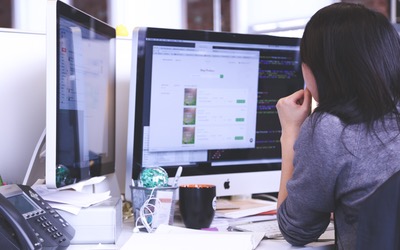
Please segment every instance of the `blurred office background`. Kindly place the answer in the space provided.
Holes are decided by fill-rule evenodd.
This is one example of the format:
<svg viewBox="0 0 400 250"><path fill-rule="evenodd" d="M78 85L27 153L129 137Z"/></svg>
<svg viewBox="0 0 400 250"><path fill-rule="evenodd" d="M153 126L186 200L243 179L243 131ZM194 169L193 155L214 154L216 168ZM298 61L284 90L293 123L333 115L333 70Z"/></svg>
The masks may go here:
<svg viewBox="0 0 400 250"><path fill-rule="evenodd" d="M213 30L229 32L271 34L286 36L301 37L305 24L317 10L338 0L63 0L115 27L122 25L126 28L128 36L118 36L116 56L117 103L116 124L116 171L120 189L124 190L126 159L128 103L131 75L131 59L132 43L130 36L134 27L141 26L149 26L165 28ZM45 128L46 96L46 0L0 0L0 52L2 60L0 60L0 115L1 119L0 142L0 176L8 183L21 183L26 173L35 149ZM394 3L400 0L344 0L362 3L369 7L382 12L396 24ZM44 158L40 163L44 166Z"/></svg>
<svg viewBox="0 0 400 250"><path fill-rule="evenodd" d="M139 26L148 26L168 28L183 28L248 33L269 33L287 36L301 36L303 27L313 13L325 6L341 0L217 0L63 0L67 3L71 4L84 11L108 23L112 26L124 25L130 33L133 28ZM25 0L0 0L0 27L11 28L34 32L45 32L46 0L29 1ZM344 0L342 1L361 3L369 7L381 11L390 19L395 10L390 8L392 0Z"/></svg>

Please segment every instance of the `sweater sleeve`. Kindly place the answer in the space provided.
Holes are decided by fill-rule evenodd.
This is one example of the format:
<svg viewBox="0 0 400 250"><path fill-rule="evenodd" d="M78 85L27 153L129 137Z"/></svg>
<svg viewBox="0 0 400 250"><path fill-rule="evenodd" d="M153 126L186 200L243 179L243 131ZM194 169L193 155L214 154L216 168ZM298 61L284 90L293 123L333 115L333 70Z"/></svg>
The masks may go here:
<svg viewBox="0 0 400 250"><path fill-rule="evenodd" d="M326 115L313 127L309 118L304 122L297 140L294 146L295 155L294 160L294 170L292 178L287 183L288 196L281 205L278 211L278 220L281 231L284 237L290 244L298 246L305 245L318 239L321 234L325 231L330 220L330 216L334 209L335 186L336 178L340 171L341 161L340 155L344 154L341 148L340 136L343 128L339 120L335 116Z"/></svg>

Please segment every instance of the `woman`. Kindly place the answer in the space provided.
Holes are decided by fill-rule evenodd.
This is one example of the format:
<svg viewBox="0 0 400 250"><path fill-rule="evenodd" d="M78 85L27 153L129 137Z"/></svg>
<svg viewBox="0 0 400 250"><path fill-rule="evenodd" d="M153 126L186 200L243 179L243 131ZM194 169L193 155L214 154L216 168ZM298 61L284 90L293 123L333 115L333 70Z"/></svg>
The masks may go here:
<svg viewBox="0 0 400 250"><path fill-rule="evenodd" d="M357 216L360 205L375 189L396 172L400 170L400 41L399 36L386 17L360 5L344 3L337 3L319 10L310 20L306 26L300 46L303 73L306 88L278 101L277 107L282 129L281 143L282 147L282 171L280 191L278 197L278 220L282 233L287 241L294 245L303 245L316 240L325 231L333 212L335 218L336 242L339 249L354 249L357 226ZM312 97L317 101L318 105L310 116Z"/></svg>

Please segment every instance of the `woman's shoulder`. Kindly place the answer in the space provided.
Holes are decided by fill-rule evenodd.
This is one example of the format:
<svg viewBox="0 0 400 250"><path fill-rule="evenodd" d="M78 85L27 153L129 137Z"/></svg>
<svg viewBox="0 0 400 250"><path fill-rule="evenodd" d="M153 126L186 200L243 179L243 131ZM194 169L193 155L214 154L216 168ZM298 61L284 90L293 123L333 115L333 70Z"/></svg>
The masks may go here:
<svg viewBox="0 0 400 250"><path fill-rule="evenodd" d="M305 129L314 134L319 134L323 133L323 134L327 133L331 134L338 133L342 133L343 130L345 125L344 124L338 117L328 113L317 113L310 115L303 124L303 129Z"/></svg>
<svg viewBox="0 0 400 250"><path fill-rule="evenodd" d="M303 124L298 138L295 145L297 151L302 148L308 148L306 150L312 152L315 157L319 157L323 154L328 156L335 155L344 155L347 148L357 136L357 132L354 131L346 135L344 134L345 128L345 124L336 116L327 113L323 113L318 116L310 115Z"/></svg>

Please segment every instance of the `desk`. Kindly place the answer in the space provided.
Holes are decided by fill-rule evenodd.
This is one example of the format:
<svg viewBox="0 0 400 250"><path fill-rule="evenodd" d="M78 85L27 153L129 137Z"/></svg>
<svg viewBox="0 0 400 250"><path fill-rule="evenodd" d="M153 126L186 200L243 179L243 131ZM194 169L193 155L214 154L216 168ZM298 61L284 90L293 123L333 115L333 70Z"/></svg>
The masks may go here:
<svg viewBox="0 0 400 250"><path fill-rule="evenodd" d="M309 244L305 247L300 248L303 250L331 250L335 249L334 240L334 231L327 231L320 237L321 241L319 242L314 242ZM289 249L299 249L298 247L294 247L288 243L284 240L273 240L269 239L267 240L262 240L260 244L256 249L257 250L272 249L280 249L284 250Z"/></svg>
<svg viewBox="0 0 400 250"><path fill-rule="evenodd" d="M121 233L116 243L117 244L81 245L70 245L67 250L89 250L87 249L115 250L120 249L131 236L134 225L133 220L128 220L123 223L123 228ZM304 250L312 249L313 250L327 250L334 249L334 231L326 231L320 238L325 241L312 243L301 249ZM256 250L272 249L276 250L277 249L287 250L292 249L300 249L297 247L293 247L283 239L277 240L267 239L269 240L262 240ZM150 248L145 250L151 250Z"/></svg>

